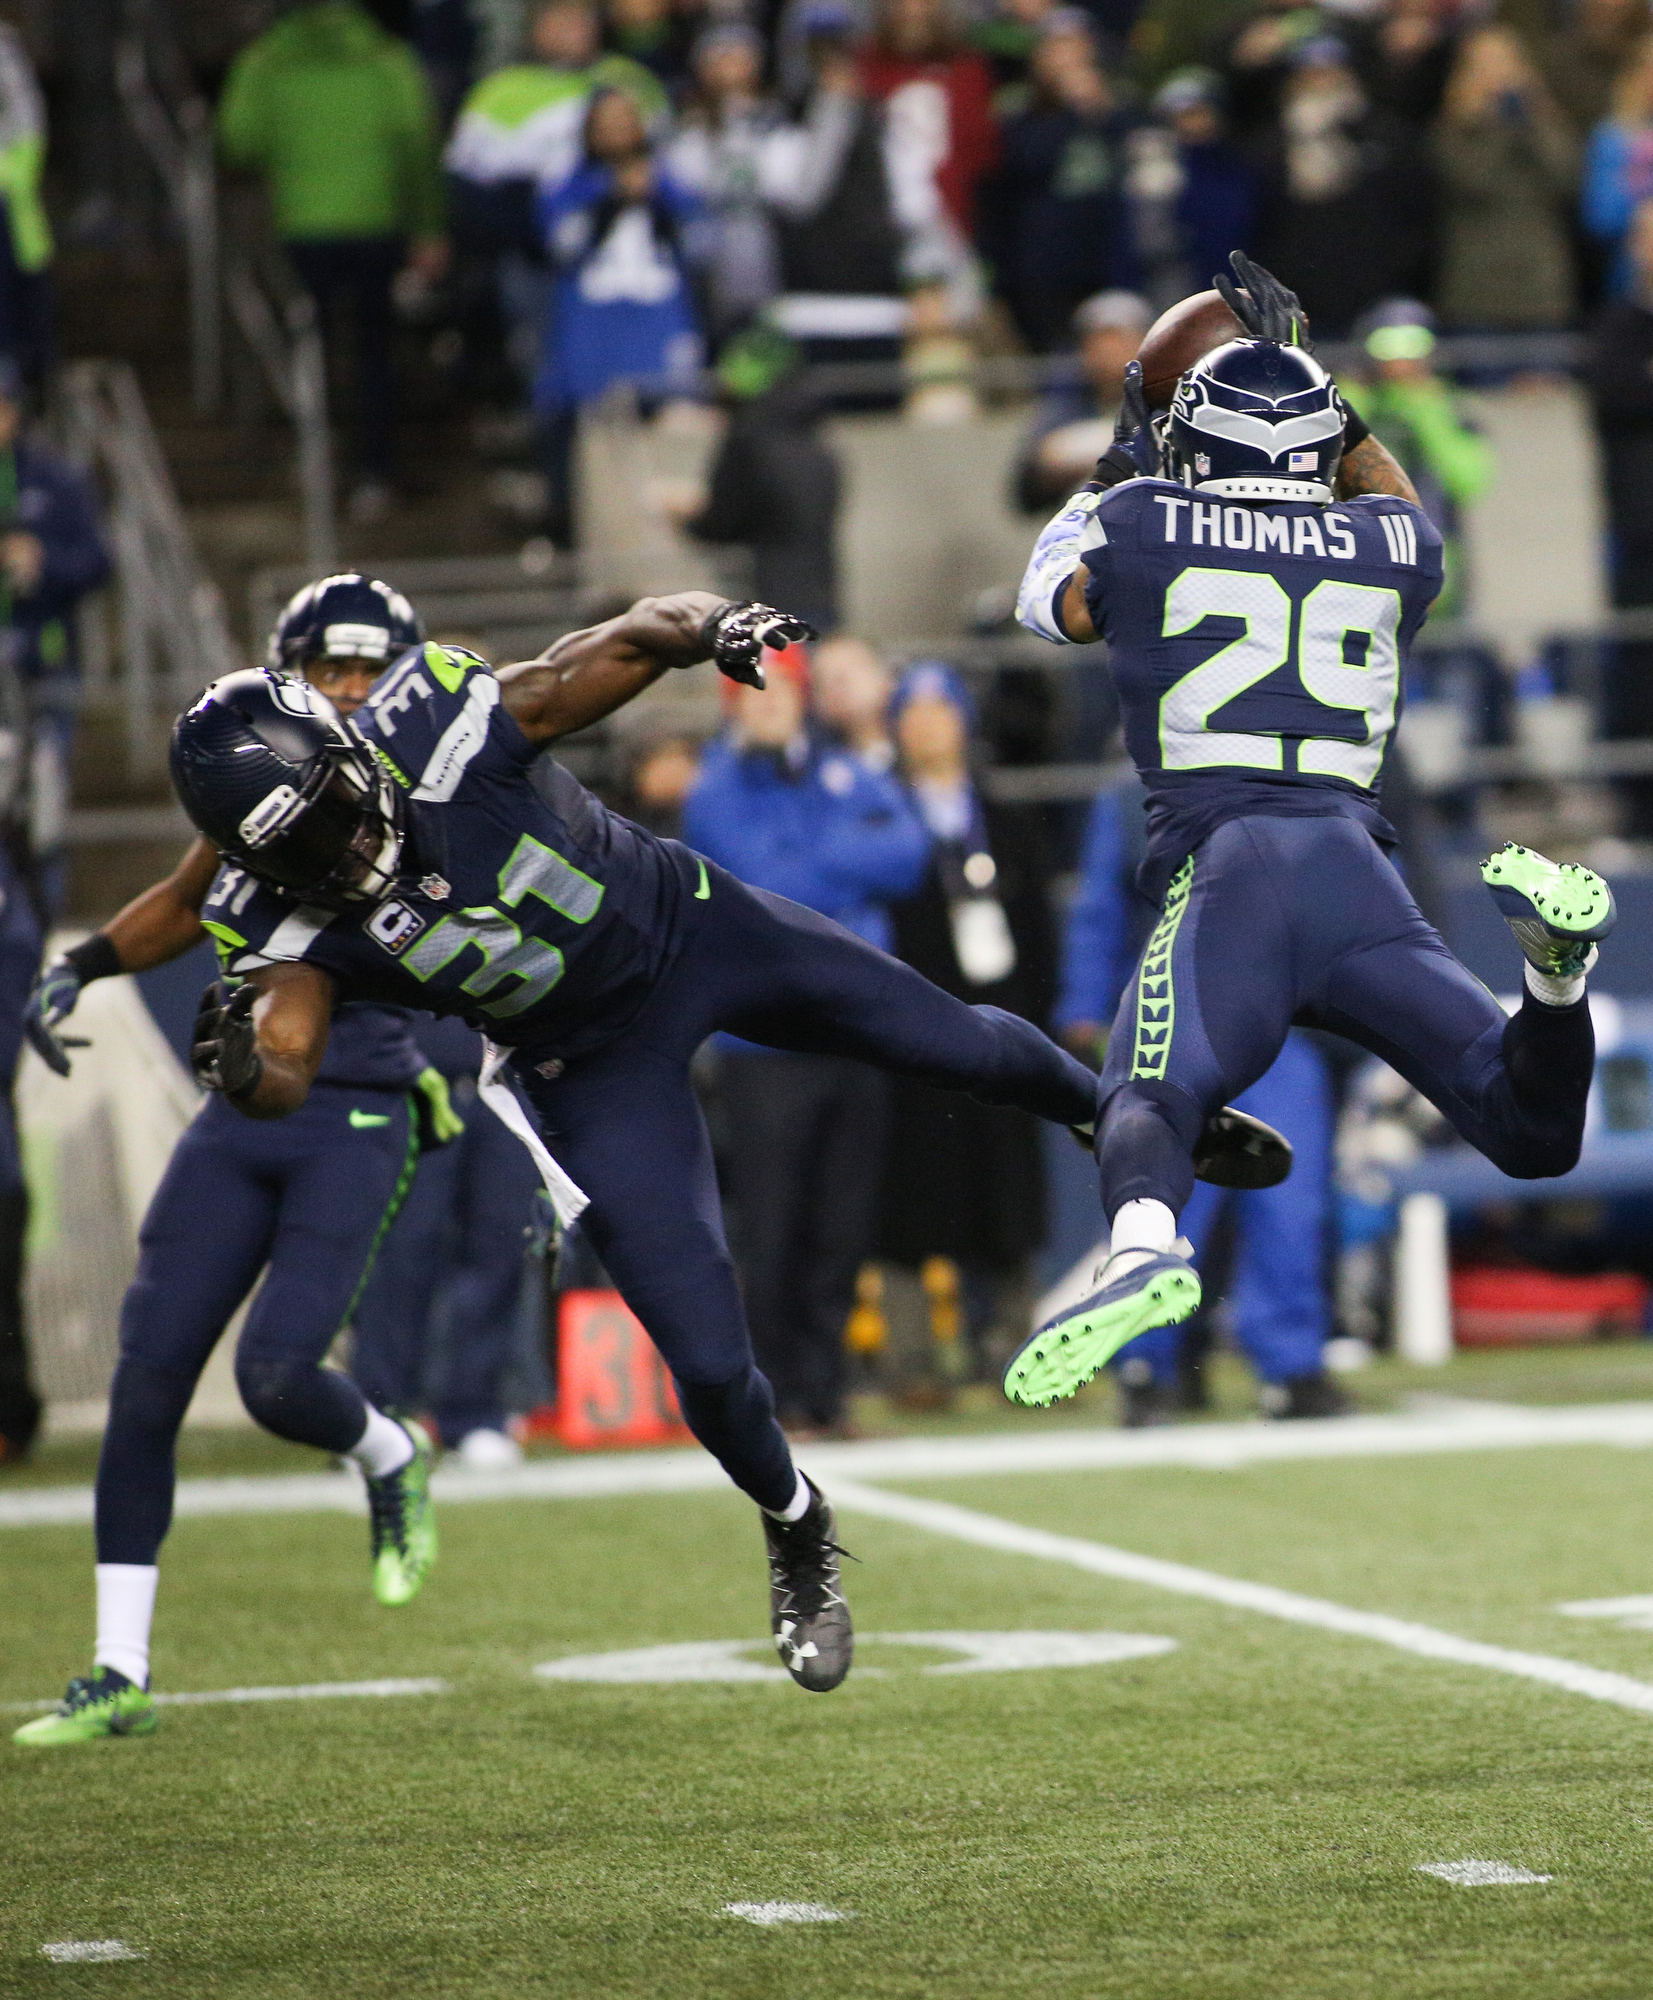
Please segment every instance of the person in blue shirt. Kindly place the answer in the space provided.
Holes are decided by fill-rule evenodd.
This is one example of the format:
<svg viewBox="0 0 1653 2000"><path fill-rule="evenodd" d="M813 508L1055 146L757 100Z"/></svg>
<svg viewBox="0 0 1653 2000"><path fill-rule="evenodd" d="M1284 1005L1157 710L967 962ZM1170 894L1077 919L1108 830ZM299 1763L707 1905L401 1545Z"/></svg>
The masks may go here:
<svg viewBox="0 0 1653 2000"><path fill-rule="evenodd" d="M410 1602L436 1553L426 1479L432 1451L422 1429L387 1416L345 1375L321 1365L358 1296L380 1238L406 1194L421 1147L443 1145L459 1132L443 1080L412 1039L407 1008L347 1001L331 1014L314 1089L300 1115L283 1124L248 1121L215 1094L181 1137L141 1227L138 1268L123 1304L117 1365L95 1488L97 1639L92 1675L72 1682L61 1710L23 1726L17 1740L44 1747L147 1732L156 1725L149 1690L149 1652L160 1548L171 1524L175 1440L203 1368L234 1313L265 1273L236 1350L236 1380L250 1415L279 1436L355 1459L367 1477L375 1596L387 1606ZM89 981L171 961L211 936L224 946L234 908L201 914L221 865L216 844L198 838L174 872L41 974L24 1025L39 1055L67 1075L72 1038L56 1034ZM345 714L357 708L392 653L420 633L407 601L356 573L308 586L288 604L270 639L272 670L305 678Z"/></svg>
<svg viewBox="0 0 1653 2000"><path fill-rule="evenodd" d="M887 1110L886 1078L841 1054L776 1051L725 1035L720 1044L719 1084L726 1125L725 1156L747 1313L757 1362L772 1382L782 1423L796 1431L844 1433L845 1334L858 1270L874 1250L879 1189L877 1167ZM857 640L823 641L816 664L855 731L854 741L837 741L809 723L807 664L799 647L764 691L740 689L730 732L709 747L685 811L684 838L753 888L774 892L832 919L883 952L891 944L890 902L917 889L928 863L929 839L896 775L882 724L889 682L875 655Z"/></svg>
<svg viewBox="0 0 1653 2000"><path fill-rule="evenodd" d="M1011 1400L1038 1405L1071 1394L1137 1334L1188 1318L1202 1295L1178 1222L1192 1192L1202 1131L1214 1111L1266 1074L1295 1024L1336 1031L1388 1062L1503 1172L1530 1179L1565 1173L1578 1159L1595 1052L1584 978L1616 915L1603 879L1507 844L1481 870L1526 959L1524 1000L1512 1020L1426 923L1389 856L1397 837L1381 811L1380 782L1409 646L1442 584L1442 538L1414 499L1373 494L1334 500L1349 413L1310 350L1300 303L1264 269L1236 252L1223 295L1249 334L1215 349L1181 376L1161 441L1148 420L1140 362L1130 364L1116 437L1091 483L1045 528L1024 576L1017 614L1026 627L1062 645L1107 639L1128 750L1147 788L1147 843L1139 883L1161 912L1121 1001L1103 1070L1096 1144L1112 1250L1089 1295L1032 1335L1004 1377Z"/></svg>
<svg viewBox="0 0 1653 2000"><path fill-rule="evenodd" d="M485 1057L482 1039L461 1020L414 1015L411 1032L428 1065L444 1078L463 1130L451 1143L424 1157L402 1208L389 1228L352 1314L351 1374L371 1405L399 1413L430 1407L442 1446L475 1471L495 1469L521 1459L521 1449L507 1432L504 1388L512 1353L524 1267L524 1245L540 1183L528 1151L497 1116L478 1102L478 1081ZM431 1338L437 1318L444 1326L433 1371Z"/></svg>
<svg viewBox="0 0 1653 2000"><path fill-rule="evenodd" d="M1293 1172L1277 1186L1228 1193L1204 1183L1196 1187L1180 1219L1204 1283L1213 1236L1225 1207L1231 1210L1236 1230L1230 1292L1235 1336L1263 1384L1266 1413L1283 1419L1341 1414L1349 1399L1325 1371L1322 1352L1330 1331L1329 1242L1333 1123L1331 1090L1323 1057L1308 1036L1293 1030L1271 1068L1234 1102L1281 1133L1293 1148ZM1087 825L1076 892L1067 917L1055 1024L1060 1039L1078 1055L1101 1066L1118 1002L1159 914L1134 886L1147 843L1141 781L1132 776L1098 794ZM1166 1421L1180 1407L1179 1371L1184 1329L1171 1325L1137 1336L1114 1357L1126 1426Z"/></svg>

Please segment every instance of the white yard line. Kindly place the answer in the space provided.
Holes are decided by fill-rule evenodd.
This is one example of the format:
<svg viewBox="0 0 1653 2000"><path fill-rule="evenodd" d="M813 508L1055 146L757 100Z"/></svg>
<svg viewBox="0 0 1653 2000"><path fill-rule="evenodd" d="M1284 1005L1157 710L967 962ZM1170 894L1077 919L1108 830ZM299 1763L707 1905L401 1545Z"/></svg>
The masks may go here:
<svg viewBox="0 0 1653 2000"><path fill-rule="evenodd" d="M442 1694L452 1691L449 1683L439 1678L393 1678L358 1682L301 1684L286 1686L247 1687L201 1692L160 1692L151 1697L156 1705L208 1705L344 1698L377 1698ZM0 1712L18 1713L47 1711L59 1705L53 1700L0 1703Z"/></svg>
<svg viewBox="0 0 1653 2000"><path fill-rule="evenodd" d="M846 1511L870 1514L988 1549L1061 1563L1088 1572L1380 1643L1425 1658L1476 1667L1538 1682L1642 1712L1653 1713L1653 1684L1567 1660L1489 1645L1384 1614L1364 1612L1326 1601L1081 1539L1050 1533L968 1509L839 1480L832 1487L832 1502Z"/></svg>
<svg viewBox="0 0 1653 2000"><path fill-rule="evenodd" d="M1224 1472L1253 1464L1579 1445L1653 1447L1653 1401L1545 1408L1460 1403L1450 1411L1362 1417L1317 1423L1225 1423L1125 1432L1110 1428L1023 1430L1008 1434L809 1445L797 1456L824 1485L848 1478L908 1481L1175 1466ZM725 1490L726 1478L709 1456L696 1449L607 1453L532 1462L495 1473L438 1470L432 1488L443 1506L489 1501L588 1498ZM352 1473L183 1480L178 1486L176 1512L179 1517L365 1510L361 1482ZM89 1524L93 1514L89 1485L0 1491L0 1527Z"/></svg>

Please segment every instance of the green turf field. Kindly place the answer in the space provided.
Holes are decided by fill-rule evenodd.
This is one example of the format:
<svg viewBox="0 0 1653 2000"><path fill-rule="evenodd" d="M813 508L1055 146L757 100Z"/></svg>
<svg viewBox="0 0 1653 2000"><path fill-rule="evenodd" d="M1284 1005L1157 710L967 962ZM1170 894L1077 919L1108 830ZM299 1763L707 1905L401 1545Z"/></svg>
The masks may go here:
<svg viewBox="0 0 1653 2000"><path fill-rule="evenodd" d="M181 1520L165 1555L155 1663L157 1687L182 1691L431 1676L445 1694L168 1708L154 1738L46 1754L0 1745L0 1990L270 2000L323 1996L671 1995L722 2000L1017 1997L1646 1996L1653 1987L1653 1716L1551 1687L846 1511L852 1598L862 1632L1115 1632L1175 1641L1174 1649L1104 1665L936 1673L960 1654L867 1643L849 1685L824 1699L778 1684L597 1685L535 1680L536 1662L668 1643L762 1638L766 1624L759 1536L748 1506L730 1494L451 1505L437 1577L410 1611L381 1612L368 1597L363 1524L345 1516L296 1514ZM1653 1682L1653 1632L1559 1613L1561 1602L1653 1592L1653 1453L1597 1446L1320 1460L1211 1473L1172 1466L880 1487L1538 1654ZM50 1696L88 1660L90 1536L83 1528L0 1528L0 1702ZM1548 1358L1451 1378L1503 1398L1587 1400L1602 1360ZM1416 1871L1473 1857L1552 1877L1547 1883L1462 1888ZM764 1928L723 1913L730 1902L819 1904L842 1921ZM206 1469L301 1470L303 1456L217 1439ZM112 1939L148 1955L128 1963L52 1964L43 1944Z"/></svg>

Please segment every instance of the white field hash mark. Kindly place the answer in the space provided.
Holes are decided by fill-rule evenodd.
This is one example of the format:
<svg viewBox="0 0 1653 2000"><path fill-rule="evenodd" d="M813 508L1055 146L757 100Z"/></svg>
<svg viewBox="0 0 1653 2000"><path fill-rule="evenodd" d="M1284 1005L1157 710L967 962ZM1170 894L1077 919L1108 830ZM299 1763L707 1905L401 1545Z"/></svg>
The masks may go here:
<svg viewBox="0 0 1653 2000"><path fill-rule="evenodd" d="M804 1923L809 1924L832 1923L846 1920L852 1913L837 1911L821 1904L784 1901L736 1902L723 1905L723 1914L734 1916L761 1927Z"/></svg>
<svg viewBox="0 0 1653 2000"><path fill-rule="evenodd" d="M147 1954L130 1946L119 1938L91 1941L65 1941L42 1944L41 1953L54 1963L96 1963L144 1959Z"/></svg>
<svg viewBox="0 0 1653 2000"><path fill-rule="evenodd" d="M1420 1864L1414 1871L1435 1877L1457 1886L1499 1886L1544 1884L1553 1881L1552 1875L1530 1872L1502 1862L1470 1858L1454 1862Z"/></svg>
<svg viewBox="0 0 1653 2000"><path fill-rule="evenodd" d="M180 1706L234 1704L269 1701L350 1698L379 1698L450 1693L450 1683L436 1678L415 1679L387 1679L348 1683L317 1683L288 1686L250 1687L198 1692L158 1692L151 1697L155 1704ZM0 1712L48 1711L60 1705L54 1700L0 1703Z"/></svg>

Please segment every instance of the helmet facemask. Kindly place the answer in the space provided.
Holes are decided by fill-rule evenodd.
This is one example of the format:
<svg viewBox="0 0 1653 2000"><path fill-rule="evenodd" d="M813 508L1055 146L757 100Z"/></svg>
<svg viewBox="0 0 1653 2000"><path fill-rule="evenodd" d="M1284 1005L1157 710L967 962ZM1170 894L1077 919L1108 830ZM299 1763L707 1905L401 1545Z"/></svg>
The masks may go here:
<svg viewBox="0 0 1653 2000"><path fill-rule="evenodd" d="M404 841L404 822L399 794L364 742L338 742L319 760L303 790L277 802L271 815L264 817L276 794L241 824L244 845L232 856L252 873L310 903L337 910L382 899L395 879ZM341 734L353 734L341 719Z"/></svg>

